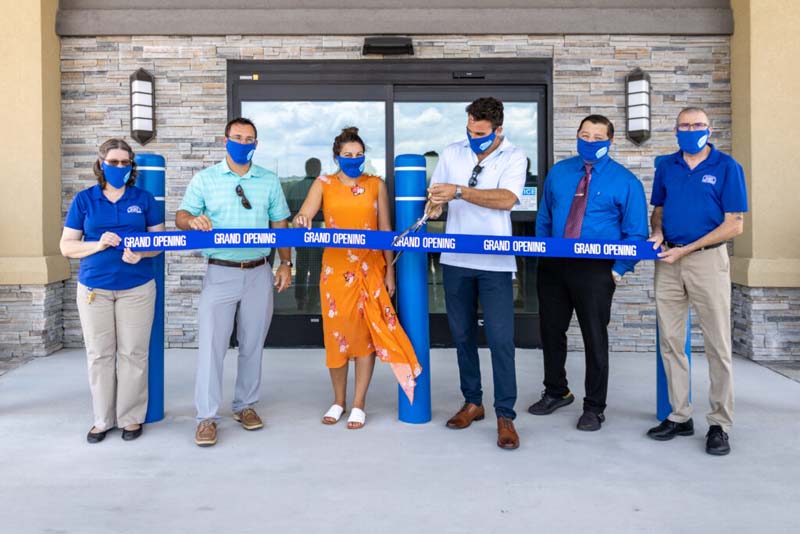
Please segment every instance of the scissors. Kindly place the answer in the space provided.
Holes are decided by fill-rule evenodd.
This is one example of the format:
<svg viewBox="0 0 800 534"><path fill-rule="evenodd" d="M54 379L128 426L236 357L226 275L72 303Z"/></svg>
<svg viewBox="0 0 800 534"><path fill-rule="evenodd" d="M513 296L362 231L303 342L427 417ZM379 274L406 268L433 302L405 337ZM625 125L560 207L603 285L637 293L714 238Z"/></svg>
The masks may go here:
<svg viewBox="0 0 800 534"><path fill-rule="evenodd" d="M393 239L393 245L396 246L398 242L411 233L415 233L421 229L426 223L430 217L430 210L432 206L429 201L426 205L422 216L404 231ZM404 251L405 250L399 250L396 254L392 262L392 266L396 263Z"/></svg>

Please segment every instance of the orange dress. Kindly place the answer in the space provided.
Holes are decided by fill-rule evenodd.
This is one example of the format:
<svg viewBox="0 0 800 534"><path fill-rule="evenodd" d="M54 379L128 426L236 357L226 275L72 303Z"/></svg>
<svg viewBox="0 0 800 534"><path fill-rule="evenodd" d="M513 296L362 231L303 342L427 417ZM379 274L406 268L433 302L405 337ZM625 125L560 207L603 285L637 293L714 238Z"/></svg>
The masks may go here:
<svg viewBox="0 0 800 534"><path fill-rule="evenodd" d="M327 367L340 368L350 359L375 354L380 361L389 363L398 382L412 403L416 377L422 372L410 341L400 324L385 286L386 262L382 251L359 248L326 248L323 255L320 279L320 289ZM378 230L378 198L381 178L363 174L353 187L346 186L335 175L323 176L318 178L322 185L322 206L326 227L331 229Z"/></svg>

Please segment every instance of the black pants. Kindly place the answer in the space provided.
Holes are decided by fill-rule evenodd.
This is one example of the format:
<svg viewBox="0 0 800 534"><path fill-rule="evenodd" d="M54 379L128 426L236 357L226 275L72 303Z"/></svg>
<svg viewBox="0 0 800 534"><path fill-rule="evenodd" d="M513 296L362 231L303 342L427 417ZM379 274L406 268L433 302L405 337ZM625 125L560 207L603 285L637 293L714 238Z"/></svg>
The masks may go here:
<svg viewBox="0 0 800 534"><path fill-rule="evenodd" d="M602 414L606 406L609 362L608 357L608 328L615 285L612 274L613 260L541 258L539 262L537 283L540 311L540 326L543 346L545 375L544 383L548 396L563 396L569 393L565 367L567 352L567 332L574 310L576 313L584 342L586 366L584 410Z"/></svg>

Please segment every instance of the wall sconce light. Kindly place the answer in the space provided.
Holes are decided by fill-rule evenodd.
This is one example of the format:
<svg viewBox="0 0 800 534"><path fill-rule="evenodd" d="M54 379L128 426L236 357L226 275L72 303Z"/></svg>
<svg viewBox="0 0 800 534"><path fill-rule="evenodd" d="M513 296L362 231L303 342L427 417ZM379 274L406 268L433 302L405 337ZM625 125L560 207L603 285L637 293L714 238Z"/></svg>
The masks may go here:
<svg viewBox="0 0 800 534"><path fill-rule="evenodd" d="M155 90L154 77L145 70L140 68L130 76L130 105L131 137L136 140L139 144L144 145L153 139L156 133L154 108L155 100Z"/></svg>
<svg viewBox="0 0 800 534"><path fill-rule="evenodd" d="M626 76L626 137L637 145L641 145L650 138L651 131L650 118L650 76L641 69L637 68Z"/></svg>

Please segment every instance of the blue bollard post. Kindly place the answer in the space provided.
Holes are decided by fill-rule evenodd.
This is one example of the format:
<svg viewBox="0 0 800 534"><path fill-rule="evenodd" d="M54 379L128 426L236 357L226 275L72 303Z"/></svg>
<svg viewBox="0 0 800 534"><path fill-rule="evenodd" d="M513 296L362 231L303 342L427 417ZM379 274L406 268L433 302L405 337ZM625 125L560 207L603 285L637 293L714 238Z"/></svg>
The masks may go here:
<svg viewBox="0 0 800 534"><path fill-rule="evenodd" d="M401 421L408 423L428 423L431 419L430 352L427 275L427 256L425 252L403 252L397 263L397 294L398 314L402 325L410 339L423 370L416 383L413 406L410 404L402 389L398 387L399 406L397 415ZM426 200L426 168L424 156L407 154L395 157L395 196L396 230L401 231L413 224L423 213Z"/></svg>
<svg viewBox="0 0 800 534"><path fill-rule="evenodd" d="M667 381L662 358L660 346L660 335L658 325L656 323L657 377L657 417L659 421L666 419L672 411L672 407L669 398ZM687 325L686 323L687 332L684 349L689 363L690 371L691 369L691 311L687 315ZM691 371L690 374L690 402L692 397L691 390Z"/></svg>
<svg viewBox="0 0 800 534"><path fill-rule="evenodd" d="M145 423L152 423L164 419L164 290L165 252L151 259L154 272L157 290L154 316L149 347L149 397ZM163 218L165 214L165 157L155 154L136 154L137 169L139 173L136 185L152 194L155 198Z"/></svg>

